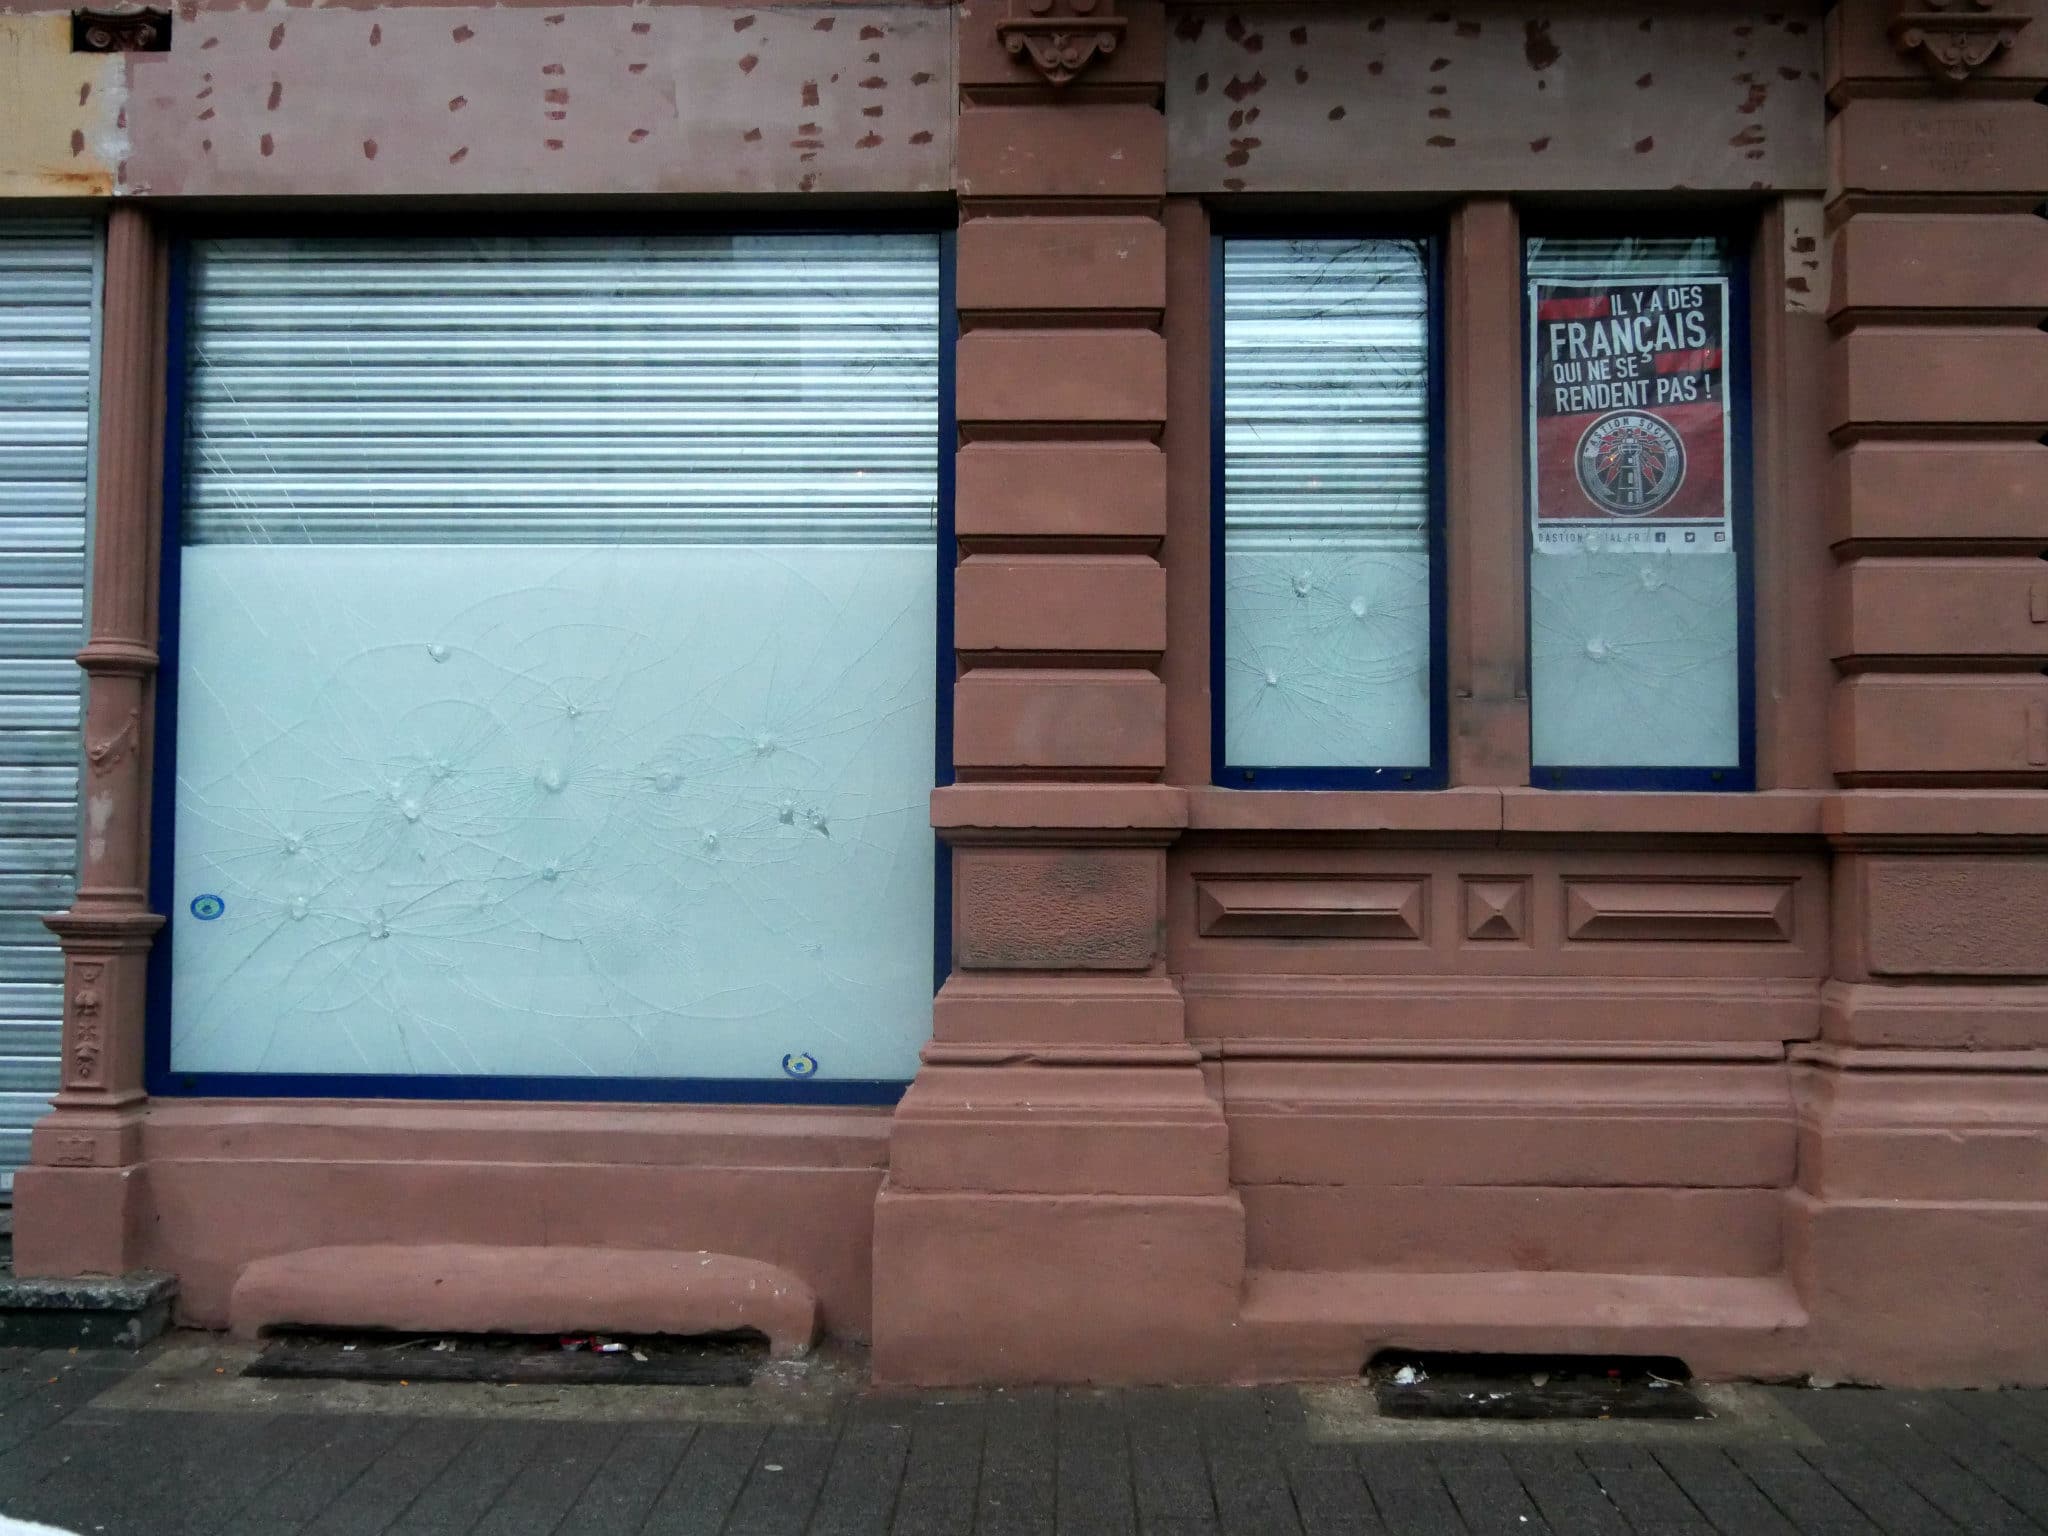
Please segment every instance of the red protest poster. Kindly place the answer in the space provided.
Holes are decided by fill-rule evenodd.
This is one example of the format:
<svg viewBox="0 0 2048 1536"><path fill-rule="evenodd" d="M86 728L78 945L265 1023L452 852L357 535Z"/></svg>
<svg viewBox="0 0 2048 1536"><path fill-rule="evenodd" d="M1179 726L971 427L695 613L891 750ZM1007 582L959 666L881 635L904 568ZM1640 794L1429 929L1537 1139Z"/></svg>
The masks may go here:
<svg viewBox="0 0 2048 1536"><path fill-rule="evenodd" d="M1678 552L1731 551L1726 390L1727 282L1723 277L1642 278L1607 282L1530 282L1531 531L1538 551L1561 553L1588 547Z"/></svg>

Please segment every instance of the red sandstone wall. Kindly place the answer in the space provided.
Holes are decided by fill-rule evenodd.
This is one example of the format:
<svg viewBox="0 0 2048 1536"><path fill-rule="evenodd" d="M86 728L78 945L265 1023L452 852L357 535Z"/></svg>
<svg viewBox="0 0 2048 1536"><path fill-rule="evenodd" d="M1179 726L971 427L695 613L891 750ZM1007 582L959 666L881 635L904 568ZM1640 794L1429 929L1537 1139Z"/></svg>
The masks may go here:
<svg viewBox="0 0 2048 1536"><path fill-rule="evenodd" d="M2048 109L2035 100L2048 73L2048 33L2037 16L1995 61L1955 91L1934 91L1915 63L1886 48L1879 8L1857 3L1830 16L1832 345L1828 424L1834 450L1827 518L1835 555L1829 640L1838 673L1832 705L1832 767L1850 791L1830 810L1836 959L1819 1044L1800 1054L1801 1175L1791 1235L1817 1324L1813 1354L1831 1370L1883 1378L2038 1381L2048 1369L2036 1327L2048 1265L2048 882L2048 584L2048 338L2039 327L2048 315Z"/></svg>
<svg viewBox="0 0 2048 1536"><path fill-rule="evenodd" d="M1381 1344L1673 1352L1709 1373L1800 1371L1898 1381L2048 1380L2037 1316L2048 1266L2042 1149L2048 1142L2048 709L2046 221L2048 20L1951 92L1893 47L1879 0L1849 0L1818 16L1661 8L1389 19L1327 8L1287 23L1131 2L1119 47L1058 88L1002 47L997 0L958 7L613 8L189 10L170 57L72 63L47 15L0 18L0 42L50 63L32 118L1 102L0 194L556 194L671 195L959 195L955 757L962 782L933 799L955 863L955 947L924 1068L897 1115L148 1103L140 1089L144 899L163 337L163 231L131 204L110 225L88 739L106 822L70 916L66 1086L19 1187L24 1272L177 1267L192 1320L218 1322L237 1265L301 1245L438 1239L721 1247L786 1265L813 1283L836 1331L875 1334L877 1373L902 1382L1347 1374ZM1338 190L1357 208L1395 182L1448 217L1452 789L1428 794L1268 794L1208 788L1208 199ZM1522 607L1518 214L1549 195L1592 189L1627 207L1752 207L1759 793L1750 796L1553 794L1530 789Z"/></svg>

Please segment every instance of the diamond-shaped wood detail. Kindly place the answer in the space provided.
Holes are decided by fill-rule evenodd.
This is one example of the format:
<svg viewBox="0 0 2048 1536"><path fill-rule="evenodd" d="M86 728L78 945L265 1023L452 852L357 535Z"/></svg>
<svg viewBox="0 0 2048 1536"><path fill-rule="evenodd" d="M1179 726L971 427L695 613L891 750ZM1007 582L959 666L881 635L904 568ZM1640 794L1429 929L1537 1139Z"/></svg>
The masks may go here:
<svg viewBox="0 0 2048 1536"><path fill-rule="evenodd" d="M1469 879L1464 882L1464 912L1466 937L1471 940L1490 941L1519 941L1525 938L1527 930L1527 882L1519 879Z"/></svg>

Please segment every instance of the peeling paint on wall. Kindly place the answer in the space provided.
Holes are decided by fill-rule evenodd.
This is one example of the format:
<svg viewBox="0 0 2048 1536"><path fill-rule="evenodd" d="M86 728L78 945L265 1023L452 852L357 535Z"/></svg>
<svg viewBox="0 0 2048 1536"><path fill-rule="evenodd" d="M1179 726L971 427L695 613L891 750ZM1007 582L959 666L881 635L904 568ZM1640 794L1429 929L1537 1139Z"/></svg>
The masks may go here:
<svg viewBox="0 0 2048 1536"><path fill-rule="evenodd" d="M1821 197L1788 197L1783 204L1784 239L1785 309L1792 313L1826 315L1830 304L1832 270Z"/></svg>
<svg viewBox="0 0 2048 1536"><path fill-rule="evenodd" d="M169 55L72 57L65 13L0 19L0 195L134 193L167 196L585 193L925 192L950 186L954 97L950 11L922 6L586 7L559 10L522 6L198 12L183 19Z"/></svg>
<svg viewBox="0 0 2048 1536"><path fill-rule="evenodd" d="M0 197L107 196L115 187L125 149L121 112L125 95L123 61L118 55L72 55L68 12L0 16Z"/></svg>
<svg viewBox="0 0 2048 1536"><path fill-rule="evenodd" d="M1189 9L1173 18L1168 58L1169 187L1176 192L1521 190L1820 189L1825 185L1820 24L1817 16L1714 11L1630 13L1605 8L1550 11L1539 17L1504 9L1377 14L1291 5L1253 10Z"/></svg>

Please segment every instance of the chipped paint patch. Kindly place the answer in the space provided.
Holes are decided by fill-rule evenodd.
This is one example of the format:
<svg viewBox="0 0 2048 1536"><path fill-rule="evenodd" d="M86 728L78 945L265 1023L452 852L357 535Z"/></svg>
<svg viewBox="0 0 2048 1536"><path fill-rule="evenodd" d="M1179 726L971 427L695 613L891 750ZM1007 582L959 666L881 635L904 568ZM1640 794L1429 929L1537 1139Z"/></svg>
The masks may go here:
<svg viewBox="0 0 2048 1536"><path fill-rule="evenodd" d="M1698 8L1685 14L1578 2L1535 12L1516 7L1374 15L1285 0L1247 15L1184 13L1167 40L1168 185L1171 192L1396 192L1478 187L1510 192L1598 188L1616 192L1669 189L1822 191L1826 184L1820 29L1807 15ZM1254 102L1263 115L1259 145L1247 154L1242 130Z"/></svg>
<svg viewBox="0 0 2048 1536"><path fill-rule="evenodd" d="M1820 197L1794 197L1783 200L1785 310L1791 313L1826 315L1830 304L1832 267Z"/></svg>
<svg viewBox="0 0 2048 1536"><path fill-rule="evenodd" d="M925 192L949 187L952 152L952 15L941 7L891 6L779 6L738 13L720 7L582 7L561 11L485 6L293 10L282 23L274 13L205 12L208 45L152 58L146 100L139 92L124 190L176 196L563 193ZM852 8L864 26L819 25Z"/></svg>
<svg viewBox="0 0 2048 1536"><path fill-rule="evenodd" d="M0 197L103 197L112 193L126 144L118 124L126 93L123 55L72 55L68 12L0 16Z"/></svg>

